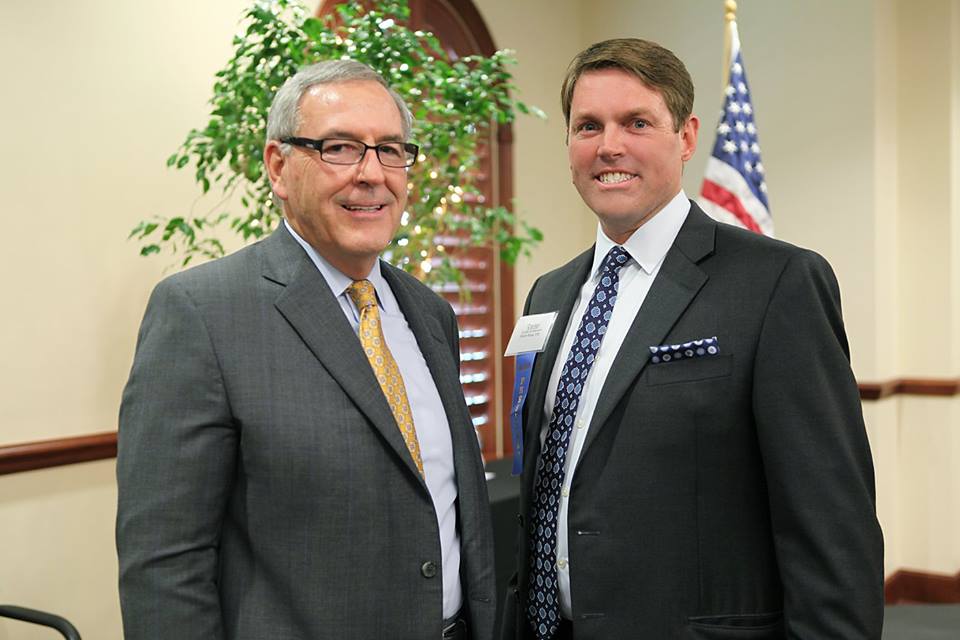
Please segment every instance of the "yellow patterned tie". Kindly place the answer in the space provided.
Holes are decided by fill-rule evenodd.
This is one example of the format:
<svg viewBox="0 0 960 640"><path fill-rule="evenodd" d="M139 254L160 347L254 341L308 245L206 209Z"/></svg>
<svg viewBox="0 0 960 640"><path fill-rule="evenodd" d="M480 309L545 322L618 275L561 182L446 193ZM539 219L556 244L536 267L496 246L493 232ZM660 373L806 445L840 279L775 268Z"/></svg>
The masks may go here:
<svg viewBox="0 0 960 640"><path fill-rule="evenodd" d="M382 332L375 291L371 282L365 279L353 282L346 290L360 312L359 338L364 351L385 396L407 447L421 476L425 476L420 448L403 380L398 366L388 348Z"/></svg>

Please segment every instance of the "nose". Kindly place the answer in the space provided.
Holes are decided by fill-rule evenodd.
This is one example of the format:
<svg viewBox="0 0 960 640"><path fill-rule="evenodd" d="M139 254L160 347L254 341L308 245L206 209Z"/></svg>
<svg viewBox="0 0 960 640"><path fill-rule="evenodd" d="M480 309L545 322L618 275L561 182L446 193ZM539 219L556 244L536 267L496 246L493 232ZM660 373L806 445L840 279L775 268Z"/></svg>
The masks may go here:
<svg viewBox="0 0 960 640"><path fill-rule="evenodd" d="M381 164L375 150L368 147L358 166L356 177L357 181L361 183L374 184L382 184L385 180L384 168Z"/></svg>
<svg viewBox="0 0 960 640"><path fill-rule="evenodd" d="M605 158L618 157L624 153L623 134L619 127L606 127L602 132L597 150L598 156Z"/></svg>

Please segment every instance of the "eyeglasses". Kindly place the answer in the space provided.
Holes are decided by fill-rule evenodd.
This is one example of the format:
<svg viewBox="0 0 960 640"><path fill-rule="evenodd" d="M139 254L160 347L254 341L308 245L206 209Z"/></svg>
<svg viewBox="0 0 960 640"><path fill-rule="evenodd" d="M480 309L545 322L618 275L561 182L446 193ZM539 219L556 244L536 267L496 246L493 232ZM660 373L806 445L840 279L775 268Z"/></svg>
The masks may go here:
<svg viewBox="0 0 960 640"><path fill-rule="evenodd" d="M417 145L411 143L395 142L387 142L372 146L356 140L346 139L314 139L299 137L288 137L280 140L280 142L318 151L321 159L326 162L339 165L352 165L361 163L368 150L374 149L380 163L385 167L398 168L404 168L411 167L417 160L419 149Z"/></svg>

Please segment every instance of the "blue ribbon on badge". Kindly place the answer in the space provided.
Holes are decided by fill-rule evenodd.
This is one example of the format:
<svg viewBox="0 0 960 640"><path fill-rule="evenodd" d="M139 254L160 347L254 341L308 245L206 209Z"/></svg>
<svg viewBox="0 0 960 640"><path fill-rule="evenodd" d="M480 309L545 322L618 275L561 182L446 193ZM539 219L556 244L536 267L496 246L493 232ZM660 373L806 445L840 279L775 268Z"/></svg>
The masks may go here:
<svg viewBox="0 0 960 640"><path fill-rule="evenodd" d="M515 380L512 399L510 419L513 449L513 462L512 475L517 476L521 474L523 461L523 433L522 410L529 388L529 383L536 352L526 352L517 354L515 361Z"/></svg>

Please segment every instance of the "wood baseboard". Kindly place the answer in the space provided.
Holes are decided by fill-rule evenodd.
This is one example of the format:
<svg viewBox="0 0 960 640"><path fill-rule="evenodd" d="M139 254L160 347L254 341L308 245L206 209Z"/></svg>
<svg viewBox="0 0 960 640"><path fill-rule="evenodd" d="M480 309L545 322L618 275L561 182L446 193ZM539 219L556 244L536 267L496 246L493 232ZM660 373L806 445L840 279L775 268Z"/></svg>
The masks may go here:
<svg viewBox="0 0 960 640"><path fill-rule="evenodd" d="M954 576L913 570L902 569L895 572L886 580L884 592L886 604L960 604L960 571Z"/></svg>

